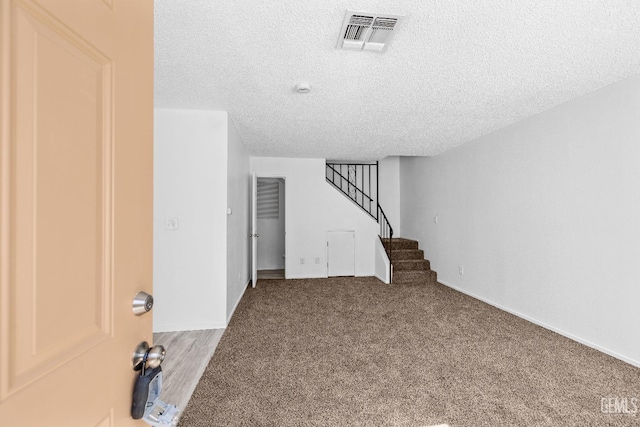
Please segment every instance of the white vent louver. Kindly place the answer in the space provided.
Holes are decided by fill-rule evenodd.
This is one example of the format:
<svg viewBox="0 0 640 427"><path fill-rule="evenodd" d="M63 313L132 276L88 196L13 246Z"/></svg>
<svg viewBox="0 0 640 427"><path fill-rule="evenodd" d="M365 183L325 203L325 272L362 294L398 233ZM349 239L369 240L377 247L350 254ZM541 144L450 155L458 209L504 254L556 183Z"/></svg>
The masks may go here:
<svg viewBox="0 0 640 427"><path fill-rule="evenodd" d="M337 47L338 49L357 50L384 51L388 46L402 16L394 15L383 15L361 12L347 11L342 27Z"/></svg>
<svg viewBox="0 0 640 427"><path fill-rule="evenodd" d="M257 219L278 219L280 206L279 199L279 183L277 182L264 181L258 180L257 197Z"/></svg>

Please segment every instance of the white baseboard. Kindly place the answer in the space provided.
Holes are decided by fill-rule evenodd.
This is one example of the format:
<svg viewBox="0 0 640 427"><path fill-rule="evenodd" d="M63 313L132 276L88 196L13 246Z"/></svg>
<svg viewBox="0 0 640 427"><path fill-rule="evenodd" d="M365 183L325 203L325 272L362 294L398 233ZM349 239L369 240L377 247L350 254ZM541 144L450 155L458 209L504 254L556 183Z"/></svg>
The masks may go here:
<svg viewBox="0 0 640 427"><path fill-rule="evenodd" d="M327 276L325 275L312 276L308 275L286 275L286 271L285 274L285 279L310 279L323 278L327 278Z"/></svg>
<svg viewBox="0 0 640 427"><path fill-rule="evenodd" d="M186 322L182 323L154 323L153 328L153 333L168 332L188 331L197 330L222 329L225 329L227 325L223 323L217 322Z"/></svg>
<svg viewBox="0 0 640 427"><path fill-rule="evenodd" d="M227 318L225 328L229 323L235 311L246 291L249 286L251 286L251 283L250 279L247 283L247 285L244 290L235 303L233 307L229 313Z"/></svg>
<svg viewBox="0 0 640 427"><path fill-rule="evenodd" d="M438 282L450 288L467 295L475 299L479 300L503 311L507 312L523 319L575 341L630 364L637 367L640 367L640 361L628 357L579 337L531 317L508 308L489 300L438 279Z"/></svg>
<svg viewBox="0 0 640 427"><path fill-rule="evenodd" d="M240 302L244 294L244 291L238 298L227 318L225 323L215 322L192 322L170 323L155 322L153 326L153 333L166 332L190 331L195 330L224 329L228 326L232 316ZM249 287L249 282L247 284Z"/></svg>
<svg viewBox="0 0 640 427"><path fill-rule="evenodd" d="M375 274L374 277L375 277L385 284L391 284L387 281L386 277L381 276L377 274Z"/></svg>

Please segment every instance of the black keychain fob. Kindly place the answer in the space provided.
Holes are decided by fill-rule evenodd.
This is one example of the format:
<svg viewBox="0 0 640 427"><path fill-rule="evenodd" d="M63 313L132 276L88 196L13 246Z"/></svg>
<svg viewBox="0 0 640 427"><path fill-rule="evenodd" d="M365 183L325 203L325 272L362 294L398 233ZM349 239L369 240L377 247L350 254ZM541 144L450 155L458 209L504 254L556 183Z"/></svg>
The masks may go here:
<svg viewBox="0 0 640 427"><path fill-rule="evenodd" d="M162 374L162 370L160 366L152 369L142 369L141 375L137 377L134 387L131 414L133 419L141 419L144 415L148 405L153 405L153 403L158 396L155 396L156 388L151 386L154 380L158 381L158 377ZM152 396L149 394L155 394Z"/></svg>

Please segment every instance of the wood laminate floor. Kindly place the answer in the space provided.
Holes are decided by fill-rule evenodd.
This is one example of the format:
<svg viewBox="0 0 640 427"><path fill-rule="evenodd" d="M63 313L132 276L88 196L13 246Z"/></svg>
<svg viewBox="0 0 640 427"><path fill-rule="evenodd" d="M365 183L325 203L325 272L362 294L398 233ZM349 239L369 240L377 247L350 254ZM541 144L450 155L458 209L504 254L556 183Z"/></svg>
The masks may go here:
<svg viewBox="0 0 640 427"><path fill-rule="evenodd" d="M162 364L163 372L163 380L160 398L164 402L175 405L183 412L200 378L211 358L225 329L207 330L154 333L154 344L162 344L166 350L166 355Z"/></svg>
<svg viewBox="0 0 640 427"><path fill-rule="evenodd" d="M283 269L278 269L274 270L257 270L258 280L265 279L284 279L285 277L285 270Z"/></svg>

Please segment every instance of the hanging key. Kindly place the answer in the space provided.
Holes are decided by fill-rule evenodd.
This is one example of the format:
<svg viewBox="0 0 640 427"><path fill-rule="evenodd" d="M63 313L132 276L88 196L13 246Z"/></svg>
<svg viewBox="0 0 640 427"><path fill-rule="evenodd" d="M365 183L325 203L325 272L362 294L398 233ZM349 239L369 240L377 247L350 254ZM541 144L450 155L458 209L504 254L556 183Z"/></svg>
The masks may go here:
<svg viewBox="0 0 640 427"><path fill-rule="evenodd" d="M149 393L150 375L147 375L146 369L148 354L148 349L142 359L140 372L140 376L136 378L136 381L134 385L132 405L131 414L133 419L141 419L144 415L147 405L147 401L149 397Z"/></svg>
<svg viewBox="0 0 640 427"><path fill-rule="evenodd" d="M145 374L145 371L147 363L148 356L149 352L147 351L144 356L142 362L142 366L140 370L140 375L142 378Z"/></svg>

